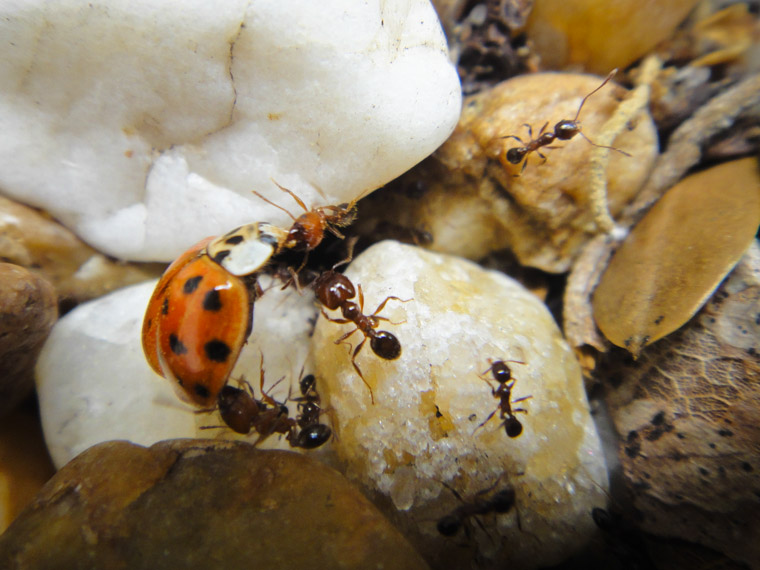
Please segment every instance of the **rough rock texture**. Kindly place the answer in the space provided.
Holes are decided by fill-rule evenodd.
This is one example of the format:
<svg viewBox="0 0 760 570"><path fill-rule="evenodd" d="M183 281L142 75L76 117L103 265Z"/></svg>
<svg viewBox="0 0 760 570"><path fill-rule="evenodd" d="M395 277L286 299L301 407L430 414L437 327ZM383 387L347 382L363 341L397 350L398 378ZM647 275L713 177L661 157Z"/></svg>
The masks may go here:
<svg viewBox="0 0 760 570"><path fill-rule="evenodd" d="M261 0L132 2L121 0L38 2L5 3L0 10L0 81L4 87L0 101L0 186L6 194L49 211L98 250L124 259L168 261L206 235L219 235L245 222L270 219L280 224L289 218L250 193L253 188L280 202L283 197L270 178L295 190L308 205L341 203L386 183L432 152L452 132L461 108L461 91L436 14L427 0L348 1Z"/></svg>
<svg viewBox="0 0 760 570"><path fill-rule="evenodd" d="M649 533L696 542L722 552L733 559L756 566L760 556L760 504L757 473L760 469L760 289L760 248L755 244L702 310L678 331L645 348L637 361L633 362L619 350L614 351L602 375L608 386L607 399L616 428L620 435L620 457L626 482L631 491L641 528Z"/></svg>
<svg viewBox="0 0 760 570"><path fill-rule="evenodd" d="M203 413L176 398L173 383L155 374L145 360L140 337L143 315L156 282L149 282L120 290L78 307L61 319L55 327L41 355L35 373L45 436L53 460L60 467L91 445L113 439L124 439L147 446L163 439L181 437L239 437L228 429L200 430L200 426L218 426L223 424L216 413ZM298 373L304 365L308 373L312 368L308 360L308 338L316 310L309 295L300 295L293 290L281 291L275 285L255 305L254 329L233 373L233 379L246 379L258 389L260 354L265 354L266 381L265 388L269 389L280 377L285 377L270 394L283 402L293 383L292 394L298 394ZM289 448L287 442L273 435L262 445Z"/></svg>
<svg viewBox="0 0 760 570"><path fill-rule="evenodd" d="M378 197L376 208L367 208L370 217L359 220L364 233L371 235L377 230L377 220L430 234L429 249L479 260L494 251L509 248L522 264L551 272L566 272L582 246L597 233L611 229L600 227L600 214L614 217L633 199L647 177L658 151L655 127L646 112L634 113L629 123L611 127L624 103L620 100L630 92L610 82L588 99L579 116L583 134L595 142L613 146L633 156L592 146L580 134L567 141L554 141L551 149L541 148L545 161L535 153L528 153L526 167L509 163L504 154L538 137L544 123L551 132L558 121L574 119L583 98L601 85L602 77L565 73L541 73L515 77L465 100L462 115L454 133L435 154L393 184L395 194ZM606 165L601 151L610 152ZM532 125L531 138L524 124ZM521 143L508 136L519 136Z"/></svg>
<svg viewBox="0 0 760 570"><path fill-rule="evenodd" d="M85 244L69 230L44 213L0 196L0 256L3 260L19 265L44 278L52 284L60 302L67 304L82 302L107 293L117 288L158 276L164 269L157 264L133 264L114 261Z"/></svg>
<svg viewBox="0 0 760 570"><path fill-rule="evenodd" d="M11 410L26 396L30 393L34 383L33 370L38 355L58 315L55 293L50 283L25 269L14 264L0 263L0 416Z"/></svg>
<svg viewBox="0 0 760 570"><path fill-rule="evenodd" d="M352 262L345 274L364 289L364 313L369 314L390 294L409 302L389 301L380 314L393 322L381 321L378 328L395 333L403 347L399 359L390 361L377 357L366 343L355 359L374 393L375 405L371 403L369 391L352 366L350 348L333 342L352 328L320 318L313 337L318 376L324 380L322 395L334 413L336 436L333 445L349 476L361 483L408 533L435 568L463 568L476 559L484 565L538 567L560 562L585 543L595 530L589 511L604 504L607 474L598 436L590 416L579 367L547 309L520 285L500 273L484 270L470 262L387 241L371 247ZM478 518L486 530L468 516L459 537L445 538L435 530L439 518L510 487L516 491L515 506L503 515L488 513ZM510 399L528 398L511 406L528 412L514 412L524 429L520 437L508 438L498 414L480 426L499 405L491 390L498 385L486 371L491 359L520 361L508 363L515 381ZM355 347L361 339L361 332L347 339Z"/></svg>
<svg viewBox="0 0 760 570"><path fill-rule="evenodd" d="M11 569L85 568L134 569L220 569L254 567L274 570L324 568L368 569L426 569L426 564L403 537L373 506L338 473L306 457L286 452L257 450L247 444L198 440L173 440L145 448L123 442L109 442L90 449L66 466L45 486L36 499L0 539L0 567Z"/></svg>

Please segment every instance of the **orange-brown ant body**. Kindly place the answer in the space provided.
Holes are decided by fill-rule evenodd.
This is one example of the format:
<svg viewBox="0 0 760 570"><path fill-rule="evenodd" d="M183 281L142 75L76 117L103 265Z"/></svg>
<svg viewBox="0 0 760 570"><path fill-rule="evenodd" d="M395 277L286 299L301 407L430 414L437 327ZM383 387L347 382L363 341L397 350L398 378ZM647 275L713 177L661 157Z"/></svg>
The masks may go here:
<svg viewBox="0 0 760 570"><path fill-rule="evenodd" d="M317 247L324 240L325 232L329 232L341 239L345 238L338 229L350 225L356 218L356 203L358 198L349 203L345 203L337 206L321 206L309 210L301 199L291 190L272 180L276 186L291 196L304 211L300 216L296 217L286 209L276 204L256 191L252 192L268 203L286 213L294 221L283 240L279 245L281 249L306 252L306 254ZM305 258L301 267L306 264Z"/></svg>
<svg viewBox="0 0 760 570"><path fill-rule="evenodd" d="M617 69L614 69L599 86L584 97L576 113L575 117L571 120L565 119L561 120L554 125L553 131L547 131L548 121L540 129L538 136L534 139L531 125L527 124L522 125L527 127L530 140L526 142L514 135L509 135L501 138L512 138L518 141L522 146L508 149L505 157L508 162L516 165L523 162L521 173L526 168L528 155L533 151L545 161L546 157L540 152L540 148L557 148L549 146L556 140L566 141L571 139L577 135L581 135L585 140L594 146L614 150L626 156L632 156L626 152L611 146L602 145L592 142L582 131L582 126L578 118L585 103L592 95L604 87L617 73Z"/></svg>
<svg viewBox="0 0 760 570"><path fill-rule="evenodd" d="M484 374L490 371L493 377L499 384L498 388L494 389L487 380L481 376L481 378L491 386L492 395L499 400L498 407L477 427L479 428L484 425L499 411L507 436L511 438L515 438L521 435L523 431L522 424L515 415L517 413L528 413L526 409L520 408L513 408L512 405L526 400L532 398L531 395L512 400L512 390L517 380L512 375L511 370L504 360L492 361L490 368L483 373ZM524 362L512 360L506 362L512 362L524 364Z"/></svg>
<svg viewBox="0 0 760 570"><path fill-rule="evenodd" d="M335 340L336 345L344 342L358 330L364 335L364 339L353 350L351 362L354 368L369 390L374 405L374 396L373 391L356 362L356 357L369 338L371 350L378 356L387 360L395 360L401 355L401 345L396 336L387 331L377 329L380 320L389 320L379 315L388 301L393 299L402 302L407 302L395 296L389 296L379 304L375 311L370 315L363 315L364 295L360 284L355 288L352 282L343 274L337 272L332 269L322 273L313 283L317 298L324 307L330 310L341 309L342 319L330 317L322 307L322 313L327 320L340 324L352 323L357 327ZM357 297L358 288L358 303L351 300Z"/></svg>

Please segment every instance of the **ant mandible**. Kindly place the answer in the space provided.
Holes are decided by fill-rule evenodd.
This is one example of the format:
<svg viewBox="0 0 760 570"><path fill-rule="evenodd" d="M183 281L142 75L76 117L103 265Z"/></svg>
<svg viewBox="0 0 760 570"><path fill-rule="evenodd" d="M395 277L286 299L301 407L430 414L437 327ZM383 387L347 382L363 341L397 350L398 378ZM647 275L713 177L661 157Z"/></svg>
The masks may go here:
<svg viewBox="0 0 760 570"><path fill-rule="evenodd" d="M396 336L385 330L376 330L379 325L379 321L390 321L386 317L378 316L388 301L393 299L404 303L410 301L401 299L396 296L389 296L379 304L375 311L370 315L363 315L364 295L360 284L355 288L352 282L344 275L335 271L336 267L348 261L348 260L341 261L330 270L323 272L313 283L317 298L323 306L321 312L327 320L340 324L353 323L356 327L336 340L335 344L343 343L358 330L364 334L364 338L353 351L351 362L357 373L370 391L371 401L374 406L374 395L371 387L364 376L356 361L356 357L368 339L370 340L370 347L376 355L386 360L395 360L401 355L401 345ZM342 319L330 317L326 312L324 308L331 310L341 309ZM358 288L358 304L350 300L357 296Z"/></svg>
<svg viewBox="0 0 760 570"><path fill-rule="evenodd" d="M499 384L498 388L494 389L483 375L478 376L491 386L492 395L499 400L498 406L476 429L480 428L484 425L495 415L496 411L500 411L500 418L504 420L502 424L508 437L515 438L521 435L523 427L520 421L515 417L515 413L519 412L528 414L528 410L521 408L512 408L512 405L532 398L532 395L526 396L513 400L511 398L511 392L517 380L512 376L510 367L505 362L512 362L522 364L525 362L513 360L505 361L499 360L497 361L492 361L490 367L482 373L485 374L490 371L493 377Z"/></svg>
<svg viewBox="0 0 760 570"><path fill-rule="evenodd" d="M523 162L521 173L527 165L527 155L533 151L545 161L548 158L539 151L543 146L549 149L557 148L549 146L556 140L567 141L580 134L585 140L594 146L613 150L630 157L629 153L611 146L602 145L592 142L582 131L582 126L578 118L585 103L592 95L601 89L614 77L618 70L614 68L600 85L583 98L573 120L563 119L555 124L553 131L546 131L548 120L540 129L538 136L534 139L531 125L527 124L522 125L527 127L530 140L526 142L514 135L509 135L501 138L512 138L518 141L522 146L508 149L506 153L506 159L509 163L517 165Z"/></svg>

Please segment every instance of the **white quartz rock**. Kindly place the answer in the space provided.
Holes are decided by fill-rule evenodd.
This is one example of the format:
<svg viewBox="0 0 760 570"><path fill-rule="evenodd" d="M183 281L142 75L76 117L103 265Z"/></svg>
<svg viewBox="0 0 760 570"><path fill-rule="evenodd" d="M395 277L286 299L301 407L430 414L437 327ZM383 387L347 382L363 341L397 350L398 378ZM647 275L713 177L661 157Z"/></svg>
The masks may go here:
<svg viewBox="0 0 760 570"><path fill-rule="evenodd" d="M370 392L351 365L350 347L333 342L352 328L320 318L314 334L314 348L323 398L334 413L337 434L333 447L349 475L360 482L404 529L435 568L466 568L474 558L499 567L540 567L556 564L582 547L595 531L590 510L606 503L607 474L599 438L591 418L578 363L544 305L514 280L466 261L391 242L381 242L355 258L345 273L354 283L363 285L365 314L369 314L390 294L410 302L390 300L379 314L391 321L380 321L379 328L396 334L403 348L398 360L386 361L374 355L367 342L355 359L374 392L375 404L371 405ZM437 532L436 523L444 515L459 512L463 504L446 485L459 492L465 504L485 500L511 486L516 492L516 504L506 515L484 514L479 517L486 530L470 519L463 520L470 532L460 529L457 537L445 538ZM498 414L479 427L498 406L491 387L498 386L487 373L489 359L520 361L508 363L515 380L511 400L530 397L512 405L528 412L514 412L525 430L519 437L508 438ZM355 347L363 336L359 331L347 339Z"/></svg>
<svg viewBox="0 0 760 570"><path fill-rule="evenodd" d="M120 290L77 307L56 324L40 356L35 373L45 439L54 462L59 467L90 446L103 441L123 439L142 445L150 445L160 440L181 437L224 438L232 439L243 438L226 428L202 430L201 426L222 426L218 413L196 413L196 409L178 399L170 382L154 373L145 360L141 343L141 331L143 314L156 283L152 281ZM247 379L257 391L259 386L260 354L265 354L265 388L279 401L284 401L290 391L297 396L299 372L304 366L309 373L314 367L308 359L309 339L316 311L312 296L273 287L255 305L254 328L233 372L233 379ZM260 444L262 448L291 449L283 437L275 435ZM261 284L268 287L269 281L262 277ZM281 376L286 379L270 389ZM257 434L251 434L248 439L255 442Z"/></svg>
<svg viewBox="0 0 760 570"><path fill-rule="evenodd" d="M250 193L253 188L297 213L299 208L271 182L271 178L297 192L308 206L342 203L383 185L431 153L453 130L460 111L461 91L436 14L428 0L339 0L171 1L98 0L91 2L31 0L0 5L0 133L0 187L7 195L49 211L98 249L124 259L169 261L202 237L221 234L243 223L261 220L287 224L287 216Z"/></svg>

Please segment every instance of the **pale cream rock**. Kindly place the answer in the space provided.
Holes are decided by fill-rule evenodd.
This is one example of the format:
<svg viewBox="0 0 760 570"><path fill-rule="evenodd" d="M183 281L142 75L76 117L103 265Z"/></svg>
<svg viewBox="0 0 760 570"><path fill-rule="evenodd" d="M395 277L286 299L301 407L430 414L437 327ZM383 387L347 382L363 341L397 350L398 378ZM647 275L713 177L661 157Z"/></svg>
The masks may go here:
<svg viewBox="0 0 760 570"><path fill-rule="evenodd" d="M169 261L204 236L218 235L246 222L265 220L284 225L290 218L250 193L253 188L297 213L299 208L271 182L272 178L297 192L308 206L342 203L385 184L432 152L452 132L460 112L461 94L457 74L448 59L445 40L433 8L427 0L353 0L159 1L98 0L91 2L5 2L0 8L0 133L0 186L3 192L29 204L45 208L100 251L125 259Z"/></svg>
<svg viewBox="0 0 760 570"><path fill-rule="evenodd" d="M475 557L498 567L541 567L558 563L583 546L595 530L590 509L606 504L607 474L599 438L590 415L578 364L545 306L512 279L463 260L388 241L371 247L352 262L345 274L365 291L364 313L369 314L390 294L410 302L389 301L380 314L393 322L382 321L379 328L394 332L404 348L398 361L381 360L366 343L355 359L374 391L375 405L371 404L370 393L353 368L348 347L333 342L352 328L320 319L313 336L318 375L323 381L322 396L335 413L337 437L333 445L349 476L359 481L406 531L435 568L466 568ZM436 531L436 520L463 505L443 483L455 488L466 503L511 486L516 490L516 507L504 515L487 514L480 517L486 532L470 519L470 539L462 529L457 537L445 538ZM514 405L529 411L516 415L525 428L521 436L509 439L497 415L479 428L498 403L482 373L489 368L489 359L518 360L509 364L516 380L511 398L532 397ZM362 337L359 331L348 339L355 347Z"/></svg>
<svg viewBox="0 0 760 570"><path fill-rule="evenodd" d="M217 412L201 413L178 398L171 383L153 372L145 360L141 343L141 330L144 310L157 282L151 281L118 291L77 307L56 324L40 356L36 371L36 379L46 443L56 465L60 467L86 448L103 441L123 439L142 445L150 445L160 440L181 437L223 438L257 440L257 435L239 436L227 428L201 429L201 426L223 426ZM312 372L313 366L308 359L309 339L316 311L311 294L300 295L294 290L281 291L277 285L256 302L253 332L242 352L232 379L246 379L255 387L258 398L260 355L265 354L265 387L278 401L285 401L289 391L298 396L298 380L301 367ZM284 438L274 435L261 444L262 448L292 449ZM265 289L272 283L263 276L260 281ZM297 406L291 405L291 414L295 415ZM271 389L280 377L286 378Z"/></svg>

